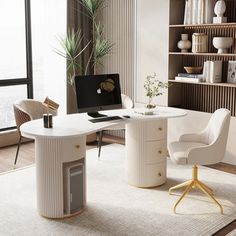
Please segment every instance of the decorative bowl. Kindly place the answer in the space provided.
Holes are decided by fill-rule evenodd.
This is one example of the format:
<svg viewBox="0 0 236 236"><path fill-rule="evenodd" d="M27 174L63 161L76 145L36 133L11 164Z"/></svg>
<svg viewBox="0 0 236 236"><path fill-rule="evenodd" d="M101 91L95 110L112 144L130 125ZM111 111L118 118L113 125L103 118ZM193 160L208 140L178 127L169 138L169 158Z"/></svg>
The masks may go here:
<svg viewBox="0 0 236 236"><path fill-rule="evenodd" d="M185 71L190 74L201 74L203 69L203 67L184 67Z"/></svg>
<svg viewBox="0 0 236 236"><path fill-rule="evenodd" d="M229 47L230 48L233 44L233 38L231 37L214 37L213 40L213 45L217 50L218 48L218 52L219 54L222 53L227 53Z"/></svg>

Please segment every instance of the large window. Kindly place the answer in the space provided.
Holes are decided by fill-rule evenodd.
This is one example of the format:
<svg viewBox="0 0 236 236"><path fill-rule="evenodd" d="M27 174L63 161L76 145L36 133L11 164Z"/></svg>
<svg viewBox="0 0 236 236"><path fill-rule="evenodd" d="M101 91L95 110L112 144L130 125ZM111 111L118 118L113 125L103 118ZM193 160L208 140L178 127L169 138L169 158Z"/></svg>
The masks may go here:
<svg viewBox="0 0 236 236"><path fill-rule="evenodd" d="M0 30L1 34L0 41L0 109L0 131L14 128L15 124L13 110L13 102L19 99L33 98L32 79L32 63L31 40L30 2L30 0L0 0Z"/></svg>

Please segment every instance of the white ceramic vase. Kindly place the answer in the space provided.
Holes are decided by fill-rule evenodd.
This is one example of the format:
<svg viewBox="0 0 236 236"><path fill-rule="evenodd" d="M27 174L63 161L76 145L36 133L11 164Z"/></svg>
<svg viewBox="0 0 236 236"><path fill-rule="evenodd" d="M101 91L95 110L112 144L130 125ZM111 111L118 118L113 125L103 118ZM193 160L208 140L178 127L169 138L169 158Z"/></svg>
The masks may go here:
<svg viewBox="0 0 236 236"><path fill-rule="evenodd" d="M180 52L184 53L188 52L188 49L190 49L192 44L191 45L191 41L188 40L188 34L181 34L181 40L178 42L177 47L182 51Z"/></svg>
<svg viewBox="0 0 236 236"><path fill-rule="evenodd" d="M216 2L215 6L214 11L218 18L219 17L223 17L224 12L225 14L226 9L226 5L224 0L220 0Z"/></svg>
<svg viewBox="0 0 236 236"><path fill-rule="evenodd" d="M225 23L227 22L227 17L225 17L223 16L226 10L226 4L224 0L220 0L216 2L214 9L214 11L217 16L218 17L213 17L213 23L218 23L216 24Z"/></svg>
<svg viewBox="0 0 236 236"><path fill-rule="evenodd" d="M233 38L231 37L214 37L213 40L213 46L217 49L219 54L223 53L227 53L229 48L232 47L233 43Z"/></svg>

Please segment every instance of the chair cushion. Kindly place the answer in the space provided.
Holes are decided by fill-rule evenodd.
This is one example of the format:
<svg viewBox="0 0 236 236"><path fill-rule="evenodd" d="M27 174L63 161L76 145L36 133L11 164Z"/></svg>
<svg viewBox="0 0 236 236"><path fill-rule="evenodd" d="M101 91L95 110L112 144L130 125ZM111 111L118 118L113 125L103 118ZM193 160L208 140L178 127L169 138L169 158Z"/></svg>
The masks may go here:
<svg viewBox="0 0 236 236"><path fill-rule="evenodd" d="M178 164L185 165L189 164L188 163L188 153L189 149L196 147L204 146L208 146L206 144L198 142L173 142L169 144L169 148L168 149L170 157L172 161Z"/></svg>

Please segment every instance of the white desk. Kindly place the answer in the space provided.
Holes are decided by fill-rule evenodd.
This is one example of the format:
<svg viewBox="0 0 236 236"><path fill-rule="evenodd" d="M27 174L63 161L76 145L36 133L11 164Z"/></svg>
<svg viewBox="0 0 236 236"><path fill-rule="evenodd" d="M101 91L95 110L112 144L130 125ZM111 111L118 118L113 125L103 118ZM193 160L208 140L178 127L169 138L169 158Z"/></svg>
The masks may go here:
<svg viewBox="0 0 236 236"><path fill-rule="evenodd" d="M53 218L62 218L70 215L64 213L63 198L63 164L80 160L85 164L86 148L86 135L115 125L121 122L126 123L126 151L128 167L128 180L129 184L139 187L153 187L165 183L166 179L166 165L167 143L167 119L186 115L185 111L179 109L164 107L160 107L156 110L155 115L146 116L133 113L139 109L103 111L102 113L110 115L129 115L130 117L123 120L97 123L89 123L87 114L77 114L54 117L52 130L43 128L43 122L41 119L28 122L22 125L20 129L23 136L35 139L36 161L36 172L37 204L39 214L46 217ZM84 205L87 203L85 199Z"/></svg>

